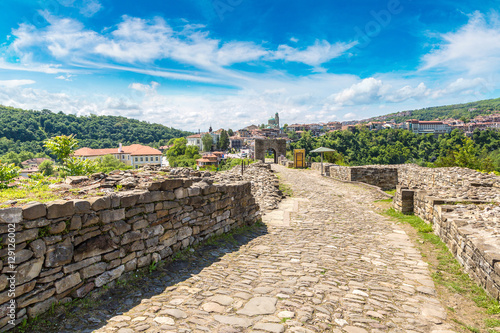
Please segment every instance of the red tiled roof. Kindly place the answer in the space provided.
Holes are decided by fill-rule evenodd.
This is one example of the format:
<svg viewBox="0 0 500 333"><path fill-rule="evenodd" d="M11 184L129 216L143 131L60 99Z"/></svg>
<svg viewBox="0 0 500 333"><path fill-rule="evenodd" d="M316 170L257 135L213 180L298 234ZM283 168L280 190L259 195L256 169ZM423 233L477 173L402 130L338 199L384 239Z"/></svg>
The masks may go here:
<svg viewBox="0 0 500 333"><path fill-rule="evenodd" d="M195 134L193 135L187 136L187 138L201 138L201 134Z"/></svg>
<svg viewBox="0 0 500 333"><path fill-rule="evenodd" d="M154 148L148 146L144 146L139 144L133 144L129 146L122 146L122 153L133 155L161 155L162 153L158 150ZM74 153L75 156L102 156L112 154L119 154L119 148L94 149L86 147L76 150Z"/></svg>
<svg viewBox="0 0 500 333"><path fill-rule="evenodd" d="M22 165L35 164L39 165L40 164L44 161L47 160L51 161L50 160L49 158L32 158L34 159L29 159L22 162L21 163Z"/></svg>

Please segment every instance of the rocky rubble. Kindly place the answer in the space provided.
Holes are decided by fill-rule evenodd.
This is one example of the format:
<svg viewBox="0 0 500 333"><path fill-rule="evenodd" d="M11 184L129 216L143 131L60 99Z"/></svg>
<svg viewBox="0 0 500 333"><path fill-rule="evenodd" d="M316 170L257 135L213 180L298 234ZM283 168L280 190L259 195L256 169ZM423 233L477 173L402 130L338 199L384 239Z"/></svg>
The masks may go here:
<svg viewBox="0 0 500 333"><path fill-rule="evenodd" d="M269 164L266 164L259 161L250 165L245 167L243 175L241 173L241 166L237 166L229 171L217 173L212 176L215 182L250 181L252 186L252 192L263 213L277 208L279 203L283 197L283 195L279 188L279 180L273 173Z"/></svg>

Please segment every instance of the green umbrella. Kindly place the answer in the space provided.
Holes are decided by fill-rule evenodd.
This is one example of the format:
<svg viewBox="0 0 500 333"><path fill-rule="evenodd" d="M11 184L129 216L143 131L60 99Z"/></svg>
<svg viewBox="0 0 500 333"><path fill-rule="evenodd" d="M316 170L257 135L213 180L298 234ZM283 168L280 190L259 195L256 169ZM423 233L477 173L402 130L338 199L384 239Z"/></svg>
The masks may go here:
<svg viewBox="0 0 500 333"><path fill-rule="evenodd" d="M323 153L326 152L334 152L335 150L330 148L322 147L321 147L314 150L310 151L310 153L320 153L321 155L321 174L323 177Z"/></svg>

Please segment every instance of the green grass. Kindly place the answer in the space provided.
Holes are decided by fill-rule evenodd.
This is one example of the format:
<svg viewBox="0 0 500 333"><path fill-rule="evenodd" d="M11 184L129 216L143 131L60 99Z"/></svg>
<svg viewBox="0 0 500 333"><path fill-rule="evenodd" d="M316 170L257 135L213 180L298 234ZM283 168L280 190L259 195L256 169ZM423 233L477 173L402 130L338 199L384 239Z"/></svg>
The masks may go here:
<svg viewBox="0 0 500 333"><path fill-rule="evenodd" d="M279 186L279 190L286 196L292 197L291 196L293 195L293 191L290 185L282 183L280 183Z"/></svg>
<svg viewBox="0 0 500 333"><path fill-rule="evenodd" d="M394 190L389 190L383 191L386 193L390 195L394 196L396 192L396 189L392 189Z"/></svg>
<svg viewBox="0 0 500 333"><path fill-rule="evenodd" d="M413 215L406 215L391 208L385 211L385 214L404 223L407 223L417 230L419 236L424 244L429 244L437 259L438 263L435 268L435 272L432 273L432 277L435 283L444 286L450 290L459 293L463 296L475 302L478 307L486 309L487 314L500 314L500 307L498 301L488 295L484 289L478 285L464 272L462 267L438 236L432 232L432 226L426 223L418 217ZM471 328L464 326L468 329L474 332Z"/></svg>
<svg viewBox="0 0 500 333"><path fill-rule="evenodd" d="M5 189L0 189L0 202L4 202L10 200L15 200L18 204L22 203L26 203L32 201L47 202L55 200L61 198L61 196L57 194L47 185L43 185L34 188L30 187L13 187ZM7 205L2 205L4 209Z"/></svg>

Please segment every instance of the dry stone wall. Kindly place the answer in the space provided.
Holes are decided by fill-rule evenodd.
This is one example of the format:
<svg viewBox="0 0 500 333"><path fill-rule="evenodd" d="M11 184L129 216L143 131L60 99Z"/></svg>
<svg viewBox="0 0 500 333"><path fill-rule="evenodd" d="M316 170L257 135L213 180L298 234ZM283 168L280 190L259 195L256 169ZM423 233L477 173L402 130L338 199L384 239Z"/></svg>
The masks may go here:
<svg viewBox="0 0 500 333"><path fill-rule="evenodd" d="M344 181L352 181L361 182L380 187L383 190L395 189L398 184L398 172L397 168L390 166L360 166L348 167L346 166L330 165L328 175L333 178Z"/></svg>
<svg viewBox="0 0 500 333"><path fill-rule="evenodd" d="M234 228L252 224L260 219L260 210L251 191L251 182L237 182L221 184L213 184L204 181L195 183L189 178L174 178L151 183L150 189L121 192L103 197L65 201L61 200L48 203L33 203L20 207L13 207L0 210L1 259L0 264L0 330L7 330L28 317L33 317L48 310L55 303L83 297L93 290L99 288L116 279L125 273L171 257L174 253L209 237L227 232Z"/></svg>
<svg viewBox="0 0 500 333"><path fill-rule="evenodd" d="M450 250L472 278L487 290L489 294L500 300L500 177L463 168L438 168L432 169L411 165L403 165L398 168L401 182L394 197L394 208L404 213L413 213L432 225L434 231L447 245Z"/></svg>
<svg viewBox="0 0 500 333"><path fill-rule="evenodd" d="M403 165L389 166L376 166L349 167L341 166L329 166L329 175L337 180L362 182L386 189L396 188L393 203L394 209L408 214L413 213L432 225L434 231L447 245L450 250L472 278L486 289L488 293L497 299L500 299L500 177L491 174L487 174L464 168L426 168L415 165Z"/></svg>

